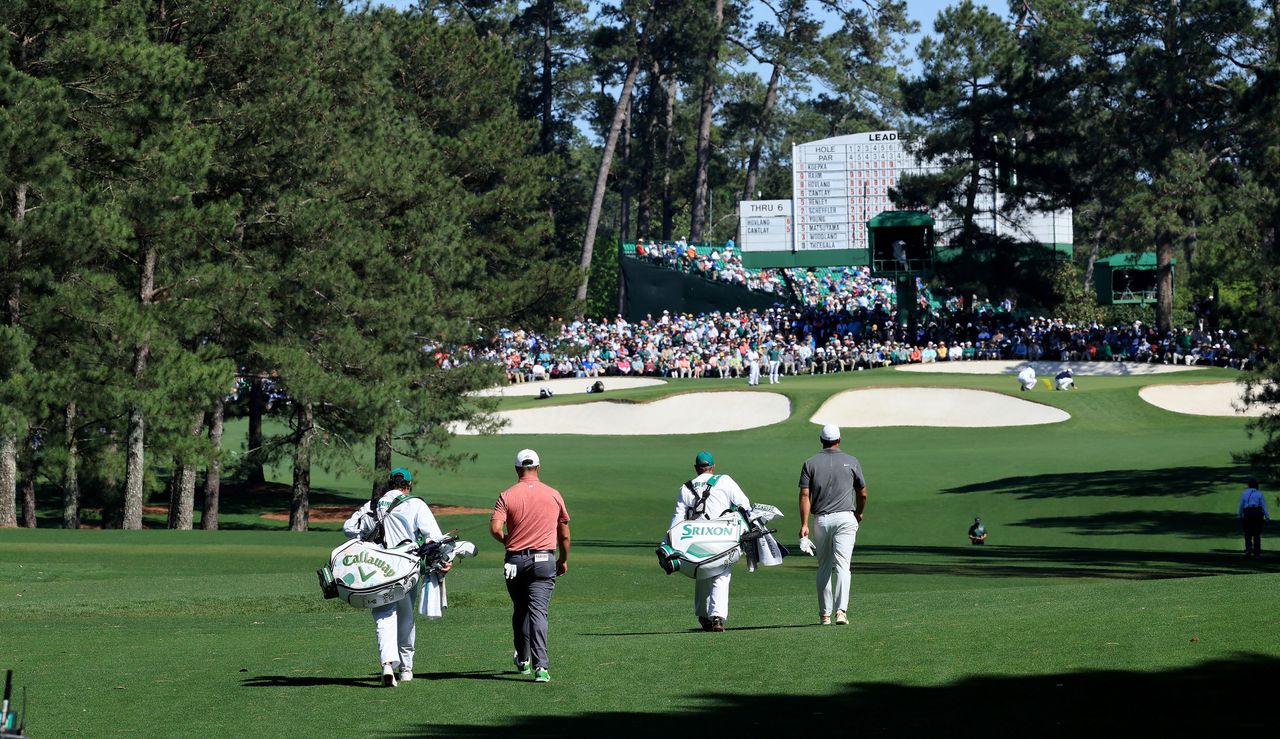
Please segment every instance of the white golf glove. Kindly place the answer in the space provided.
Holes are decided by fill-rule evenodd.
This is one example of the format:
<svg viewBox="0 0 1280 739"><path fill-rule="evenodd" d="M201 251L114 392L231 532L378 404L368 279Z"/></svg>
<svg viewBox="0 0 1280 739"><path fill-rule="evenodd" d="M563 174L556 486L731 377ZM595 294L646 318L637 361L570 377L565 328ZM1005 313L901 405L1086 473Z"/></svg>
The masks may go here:
<svg viewBox="0 0 1280 739"><path fill-rule="evenodd" d="M799 546L800 550L807 555L814 556L816 555L816 547L812 540L809 537L805 536L800 539Z"/></svg>
<svg viewBox="0 0 1280 739"><path fill-rule="evenodd" d="M504 573L505 579L510 580L515 578L517 574L518 568L514 563L504 563Z"/></svg>

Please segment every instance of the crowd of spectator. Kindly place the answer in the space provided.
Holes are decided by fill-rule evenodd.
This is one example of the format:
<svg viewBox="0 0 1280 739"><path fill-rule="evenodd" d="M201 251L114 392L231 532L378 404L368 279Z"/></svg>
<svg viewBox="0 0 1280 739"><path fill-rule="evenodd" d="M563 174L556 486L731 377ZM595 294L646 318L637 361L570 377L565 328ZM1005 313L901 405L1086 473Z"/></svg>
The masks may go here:
<svg viewBox="0 0 1280 739"><path fill-rule="evenodd" d="M752 358L763 363L776 358L784 375L848 372L900 364L984 360L1118 361L1248 368L1267 360L1267 352L1242 332L1196 327L1163 333L1138 321L1130 325L1077 325L1058 319L1017 316L1010 302L966 304L964 298L950 293L934 298L924 284L916 281L921 320L909 326L897 325L894 282L871 276L869 267L747 270L732 240L717 248L700 250L684 242L647 242L642 239L635 246L636 258L701 276L780 296L779 304L765 311L739 310L696 315L663 313L633 323L620 316L610 321L564 321L546 333L504 329L487 344L470 349L470 357L500 363L513 383L540 379L638 375L727 379L747 376Z"/></svg>
<svg viewBox="0 0 1280 739"><path fill-rule="evenodd" d="M831 311L879 308L888 312L896 308L895 286L893 280L871 277L870 267L842 267L818 269L791 268L781 269L749 269L744 266L741 253L730 238L723 246L700 250L683 239L672 242L646 241L640 238L635 245L635 257L671 269L769 294L796 300L806 307Z"/></svg>
<svg viewBox="0 0 1280 739"><path fill-rule="evenodd" d="M890 313L879 306L831 309L793 305L758 311L741 310L697 315L667 313L632 323L619 316L611 321L564 321L548 334L505 329L475 355L504 365L510 382L557 378L642 375L723 379L745 377L753 356L763 363L771 353L780 361L782 375L848 372L900 364L984 360L1120 361L1246 368L1267 360L1267 352L1242 332L1191 328L1162 333L1140 322L1124 326L1076 325L1053 318L1017 318L1005 312L962 313L945 320L930 320L907 327L896 326Z"/></svg>

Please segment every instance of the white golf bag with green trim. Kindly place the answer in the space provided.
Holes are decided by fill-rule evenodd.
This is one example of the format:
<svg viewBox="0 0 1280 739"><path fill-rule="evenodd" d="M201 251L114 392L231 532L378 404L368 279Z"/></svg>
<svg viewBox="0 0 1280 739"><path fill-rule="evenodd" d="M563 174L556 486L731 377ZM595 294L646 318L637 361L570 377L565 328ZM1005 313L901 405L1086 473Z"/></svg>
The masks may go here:
<svg viewBox="0 0 1280 739"><path fill-rule="evenodd" d="M766 529L765 523L775 517L783 517L782 512L772 505L756 504L748 511L736 508L716 518L683 521L670 528L664 542L656 551L660 565L668 575L678 571L691 578L702 579L716 577L729 569L746 554L754 571L756 563L767 566L780 564L787 551L775 542L771 534L777 531Z"/></svg>
<svg viewBox="0 0 1280 739"><path fill-rule="evenodd" d="M438 542L413 543L409 542L387 549L374 542L358 539L349 540L332 551L328 565L317 571L322 592L326 599L340 598L353 607L371 608L399 601L410 594L424 576L440 572L443 566L458 559L476 556L477 549L474 543L458 539L455 531L451 531Z"/></svg>
<svg viewBox="0 0 1280 739"><path fill-rule="evenodd" d="M330 564L322 573L327 572L337 597L357 608L372 608L398 601L408 596L418 584L421 573L421 560L416 543L410 542L394 548L385 548L373 542L353 539L332 550ZM321 574L323 588L326 574Z"/></svg>

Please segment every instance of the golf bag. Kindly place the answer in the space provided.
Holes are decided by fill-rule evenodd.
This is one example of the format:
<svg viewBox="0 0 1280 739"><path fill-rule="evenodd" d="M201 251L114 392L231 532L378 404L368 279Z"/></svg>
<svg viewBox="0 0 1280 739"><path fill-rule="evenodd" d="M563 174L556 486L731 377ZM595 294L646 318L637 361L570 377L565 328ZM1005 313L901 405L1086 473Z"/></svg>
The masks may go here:
<svg viewBox="0 0 1280 739"><path fill-rule="evenodd" d="M757 503L748 511L736 508L714 519L698 519L680 522L670 529L664 542L656 551L660 566L668 575L678 571L689 577L702 579L714 577L729 569L746 554L754 571L756 563L767 566L780 564L787 551L775 542L771 534L777 530L764 527L770 519L784 516L775 506Z"/></svg>
<svg viewBox="0 0 1280 739"><path fill-rule="evenodd" d="M334 549L330 556L330 564L318 572L325 597L339 597L353 607L372 608L398 601L409 595L418 584L421 573L420 558L417 553L417 544L409 543L393 548L385 548L373 542L352 539Z"/></svg>
<svg viewBox="0 0 1280 739"><path fill-rule="evenodd" d="M0 738L7 739L25 739L26 712L25 687L23 691L23 706L22 713L20 718L11 701L12 693L12 670L7 670L5 680L3 702L0 706Z"/></svg>
<svg viewBox="0 0 1280 739"><path fill-rule="evenodd" d="M407 543L389 549L370 541L353 539L332 550L329 565L317 571L324 598L339 598L356 608L372 608L401 600L409 595L418 584L423 575L438 571L443 564L457 558L474 556L477 550L473 543L457 539L456 532L451 532L439 542Z"/></svg>

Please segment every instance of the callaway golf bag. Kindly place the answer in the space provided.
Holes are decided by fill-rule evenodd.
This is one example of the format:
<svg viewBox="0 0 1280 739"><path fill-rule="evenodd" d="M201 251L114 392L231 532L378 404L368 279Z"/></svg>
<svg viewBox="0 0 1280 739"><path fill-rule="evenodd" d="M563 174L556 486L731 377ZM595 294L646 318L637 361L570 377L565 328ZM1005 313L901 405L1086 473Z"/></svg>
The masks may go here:
<svg viewBox="0 0 1280 739"><path fill-rule="evenodd" d="M353 539L332 550L329 565L317 571L324 598L340 598L353 607L372 608L398 601L408 596L418 584L423 574L438 571L443 564L457 558L475 556L476 548L473 543L457 539L456 532L450 532L440 542L408 543L388 548L371 541Z"/></svg>
<svg viewBox="0 0 1280 739"><path fill-rule="evenodd" d="M656 551L660 565L667 574L679 571L691 578L711 578L730 568L746 554L753 572L757 563L766 566L778 565L787 553L771 536L777 529L767 529L765 525L770 519L784 516L776 507L765 504L755 504L750 510L734 509L716 518L683 521L670 528L665 541Z"/></svg>
<svg viewBox="0 0 1280 739"><path fill-rule="evenodd" d="M24 698L21 719L11 700L12 694L12 670L7 670L6 674L3 697L3 702L0 706L0 739L25 739L26 711L25 687L23 693Z"/></svg>

